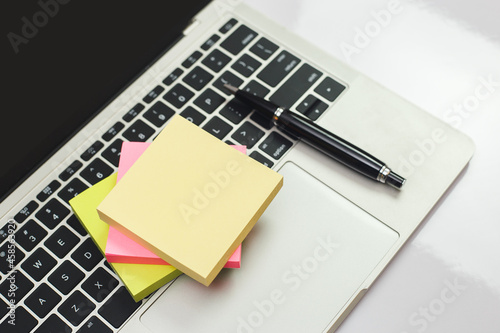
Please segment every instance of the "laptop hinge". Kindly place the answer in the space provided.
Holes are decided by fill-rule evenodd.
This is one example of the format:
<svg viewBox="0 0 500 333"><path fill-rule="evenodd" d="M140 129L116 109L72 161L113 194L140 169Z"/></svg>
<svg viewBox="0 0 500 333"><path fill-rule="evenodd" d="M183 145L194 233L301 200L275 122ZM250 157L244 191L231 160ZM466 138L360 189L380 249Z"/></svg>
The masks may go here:
<svg viewBox="0 0 500 333"><path fill-rule="evenodd" d="M197 27L200 23L197 19L193 19L183 31L183 35L186 36Z"/></svg>

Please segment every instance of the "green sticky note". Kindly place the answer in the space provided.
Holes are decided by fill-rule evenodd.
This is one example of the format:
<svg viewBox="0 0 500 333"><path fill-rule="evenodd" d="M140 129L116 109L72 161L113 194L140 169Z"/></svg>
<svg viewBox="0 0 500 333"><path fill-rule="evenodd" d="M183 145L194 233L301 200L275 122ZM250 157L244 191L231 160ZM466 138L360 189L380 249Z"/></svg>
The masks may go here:
<svg viewBox="0 0 500 333"><path fill-rule="evenodd" d="M93 186L80 194L69 202L75 214L94 241L104 256L108 236L109 226L99 218L96 208L112 189L116 184L116 174L113 174ZM120 278L136 302L139 301L181 274L180 271L171 266L163 265L135 264L115 263L109 263Z"/></svg>

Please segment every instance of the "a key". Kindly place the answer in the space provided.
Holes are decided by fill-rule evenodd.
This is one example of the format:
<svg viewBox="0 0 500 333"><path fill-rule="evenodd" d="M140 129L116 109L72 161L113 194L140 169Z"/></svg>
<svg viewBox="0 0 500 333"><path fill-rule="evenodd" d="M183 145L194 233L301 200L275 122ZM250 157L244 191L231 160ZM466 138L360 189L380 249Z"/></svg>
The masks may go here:
<svg viewBox="0 0 500 333"><path fill-rule="evenodd" d="M251 43L253 39L257 36L256 32L244 25L241 25L225 40L221 43L221 47L225 49L232 54L236 55L244 48Z"/></svg>
<svg viewBox="0 0 500 333"><path fill-rule="evenodd" d="M252 52L261 58L261 59L266 60L278 49L278 46L270 41L266 38L262 36L250 49L251 53Z"/></svg>
<svg viewBox="0 0 500 333"><path fill-rule="evenodd" d="M58 312L68 320L71 324L76 326L80 324L95 308L95 304L82 294L80 291L76 290L70 295L66 301L61 304L58 308Z"/></svg>
<svg viewBox="0 0 500 333"><path fill-rule="evenodd" d="M87 181L93 185L97 183L113 173L113 169L100 159L96 158L79 174Z"/></svg>
<svg viewBox="0 0 500 333"><path fill-rule="evenodd" d="M76 178L74 178L61 190L59 191L58 196L66 202L68 202L79 194L84 191L89 187L83 183L80 179Z"/></svg>
<svg viewBox="0 0 500 333"><path fill-rule="evenodd" d="M163 126L174 114L175 116L175 111L170 108L163 103L158 100L144 115L144 117L156 126L159 127Z"/></svg>
<svg viewBox="0 0 500 333"><path fill-rule="evenodd" d="M25 260L21 266L27 274L28 273L34 280L39 281L56 265L57 261L53 258L42 248L39 248L34 252Z"/></svg>
<svg viewBox="0 0 500 333"><path fill-rule="evenodd" d="M76 160L72 162L71 165L66 168L59 176L59 177L62 181L66 181L82 167L83 165L80 161Z"/></svg>
<svg viewBox="0 0 500 333"><path fill-rule="evenodd" d="M320 77L322 73L311 66L307 64L303 64L269 99L276 104L285 108L290 108Z"/></svg>
<svg viewBox="0 0 500 333"><path fill-rule="evenodd" d="M75 236L66 226L60 226L43 244L54 253L58 258L62 258L74 248L79 241L79 237Z"/></svg>
<svg viewBox="0 0 500 333"><path fill-rule="evenodd" d="M71 215L67 220L67 224L69 225L82 236L88 235L86 231L78 219L75 215Z"/></svg>
<svg viewBox="0 0 500 333"><path fill-rule="evenodd" d="M3 274L7 274L13 271L17 264L22 261L25 256L23 252L18 247L16 243L11 243L10 241L6 241L0 248L0 270Z"/></svg>
<svg viewBox="0 0 500 333"><path fill-rule="evenodd" d="M124 140L118 139L116 139L111 145L102 152L102 157L106 159L109 162L116 167L118 167L120 155L121 155L121 149L123 141Z"/></svg>
<svg viewBox="0 0 500 333"><path fill-rule="evenodd" d="M230 121L235 124L239 124L252 110L252 108L245 104L241 103L234 99L228 103L221 109L220 114Z"/></svg>
<svg viewBox="0 0 500 333"><path fill-rule="evenodd" d="M21 223L25 221L38 207L38 203L32 200L24 207L14 216L14 220L19 223Z"/></svg>
<svg viewBox="0 0 500 333"><path fill-rule="evenodd" d="M264 97L271 91L256 81L252 79L243 89L244 91L249 92L254 95L264 98Z"/></svg>
<svg viewBox="0 0 500 333"><path fill-rule="evenodd" d="M144 102L146 103L150 103L155 99L165 90L162 86L158 85L147 94L143 99Z"/></svg>
<svg viewBox="0 0 500 333"><path fill-rule="evenodd" d="M190 106L188 106L184 111L180 113L180 115L195 124L199 126L206 118L206 116L205 116Z"/></svg>
<svg viewBox="0 0 500 333"><path fill-rule="evenodd" d="M216 87L226 95L230 95L231 94L224 86L226 83L235 87L239 87L243 82L243 80L232 73L228 71L226 71L212 84Z"/></svg>
<svg viewBox="0 0 500 333"><path fill-rule="evenodd" d="M260 149L273 158L277 160L281 158L288 149L292 146L292 142L287 139L278 133L273 131L259 146Z"/></svg>
<svg viewBox="0 0 500 333"><path fill-rule="evenodd" d="M178 108L182 108L194 95L195 94L181 84L177 84L168 92L163 97L164 99L173 105Z"/></svg>
<svg viewBox="0 0 500 333"><path fill-rule="evenodd" d="M112 330L107 327L98 317L94 316L92 316L86 323L82 325L80 329L76 332L79 333L112 333Z"/></svg>
<svg viewBox="0 0 500 333"><path fill-rule="evenodd" d="M35 217L50 229L54 229L70 212L68 208L67 208L57 200L58 199L53 198L38 211L35 215Z"/></svg>
<svg viewBox="0 0 500 333"><path fill-rule="evenodd" d="M308 95L296 108L299 112L310 118L313 121L319 118L324 111L328 108L328 105L312 95Z"/></svg>
<svg viewBox="0 0 500 333"><path fill-rule="evenodd" d="M249 156L251 157L262 164L270 168L275 164L270 160L265 157L257 151L253 151Z"/></svg>
<svg viewBox="0 0 500 333"><path fill-rule="evenodd" d="M204 111L210 114L218 108L225 100L225 98L221 96L212 90L213 89L207 88L194 102L194 104L201 108Z"/></svg>
<svg viewBox="0 0 500 333"><path fill-rule="evenodd" d="M141 302L136 303L125 288L122 286L110 297L98 311L99 314L105 319L115 328L119 328L137 309L141 304Z"/></svg>
<svg viewBox="0 0 500 333"><path fill-rule="evenodd" d="M35 313L38 317L43 318L57 305L62 298L45 283L42 283L25 301L25 305Z"/></svg>
<svg viewBox="0 0 500 333"><path fill-rule="evenodd" d="M17 243L28 252L29 252L47 235L47 231L37 223L33 220L29 220L16 234L15 239Z"/></svg>
<svg viewBox="0 0 500 333"><path fill-rule="evenodd" d="M131 141L135 141L144 142L151 137L154 133L154 129L149 126L141 120L139 119L132 124L132 126L127 129L123 134L123 135L127 140Z"/></svg>
<svg viewBox="0 0 500 333"><path fill-rule="evenodd" d="M197 66L183 78L183 82L184 82L194 89L198 91L199 91L203 88L213 79L213 75L209 73L205 70L202 68L198 66Z"/></svg>
<svg viewBox="0 0 500 333"><path fill-rule="evenodd" d="M58 189L61 185L60 181L54 180L48 184L37 196L37 199L42 202L44 201Z"/></svg>
<svg viewBox="0 0 500 333"><path fill-rule="evenodd" d="M182 66L186 68L190 68L202 55L202 53L198 51L194 51L182 64Z"/></svg>
<svg viewBox="0 0 500 333"><path fill-rule="evenodd" d="M104 135L103 134L102 139L108 142L116 136L125 126L124 124L120 122L116 122L112 127L108 129Z"/></svg>
<svg viewBox="0 0 500 333"><path fill-rule="evenodd" d="M217 117L213 117L204 127L203 125L203 129L209 133L222 140L232 129L232 127L219 118Z"/></svg>
<svg viewBox="0 0 500 333"><path fill-rule="evenodd" d="M249 150L263 137L265 133L254 125L249 122L245 122L242 126L235 131L231 137L233 139L243 145L246 145Z"/></svg>
<svg viewBox="0 0 500 333"><path fill-rule="evenodd" d="M98 302L102 302L119 284L118 280L116 279L108 273L103 268L99 267L92 274L82 285L82 288L93 298Z"/></svg>
<svg viewBox="0 0 500 333"><path fill-rule="evenodd" d="M231 58L226 55L219 50L218 49L214 49L211 53L204 58L202 62L203 64L217 73L224 68L231 59Z"/></svg>
<svg viewBox="0 0 500 333"><path fill-rule="evenodd" d="M59 318L56 314L52 314L45 320L43 322L40 326L34 333L47 333L60 332L64 333L68 332L68 333L72 331L70 327Z"/></svg>
<svg viewBox="0 0 500 333"><path fill-rule="evenodd" d="M21 306L17 306L15 310L15 321L16 325L14 326L8 322L12 319L8 316L6 318L0 325L0 332L5 332L18 333L29 332L38 324L38 320L34 318L31 314Z"/></svg>
<svg viewBox="0 0 500 333"><path fill-rule="evenodd" d="M127 122L129 122L135 118L145 107L142 104L138 103L123 116L122 119Z"/></svg>
<svg viewBox="0 0 500 333"><path fill-rule="evenodd" d="M66 260L49 276L48 281L62 293L66 296L86 275L79 269L70 261Z"/></svg>
<svg viewBox="0 0 500 333"><path fill-rule="evenodd" d="M219 33L220 32L224 34L231 30L238 22L236 19L233 18L231 19L219 29Z"/></svg>
<svg viewBox="0 0 500 333"><path fill-rule="evenodd" d="M92 157L96 155L98 151L104 147L104 145L102 142L98 141L95 141L80 157L85 161L89 161Z"/></svg>
<svg viewBox="0 0 500 333"><path fill-rule="evenodd" d="M275 57L258 75L257 77L272 87L274 87L279 83L300 63L300 59L286 51L283 51Z"/></svg>
<svg viewBox="0 0 500 333"><path fill-rule="evenodd" d="M250 77L261 65L261 63L250 56L246 54L244 54L230 67L234 69L234 70L246 77Z"/></svg>
<svg viewBox="0 0 500 333"><path fill-rule="evenodd" d="M91 271L103 258L103 256L94 243L91 238L87 238L73 253L71 256L77 263L87 271Z"/></svg>
<svg viewBox="0 0 500 333"><path fill-rule="evenodd" d="M183 74L183 70L179 68L176 68L175 70L166 77L163 81L164 84L168 86L169 86L175 81Z"/></svg>
<svg viewBox="0 0 500 333"><path fill-rule="evenodd" d="M326 77L318 86L314 91L329 101L332 102L340 95L345 88L346 87L329 77Z"/></svg>
<svg viewBox="0 0 500 333"><path fill-rule="evenodd" d="M0 285L0 292L7 300L14 299L16 303L19 303L34 286L34 284L24 275L20 272L16 270L9 275Z"/></svg>
<svg viewBox="0 0 500 333"><path fill-rule="evenodd" d="M220 38L220 36L215 34L214 34L201 45L201 49L205 50L206 51L210 49Z"/></svg>

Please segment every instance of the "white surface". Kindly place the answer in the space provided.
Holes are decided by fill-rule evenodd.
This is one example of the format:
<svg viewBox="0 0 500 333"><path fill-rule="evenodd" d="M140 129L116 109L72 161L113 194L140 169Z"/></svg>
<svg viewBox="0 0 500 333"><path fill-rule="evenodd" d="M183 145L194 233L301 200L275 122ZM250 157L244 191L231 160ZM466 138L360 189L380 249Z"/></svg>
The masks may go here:
<svg viewBox="0 0 500 333"><path fill-rule="evenodd" d="M345 2L322 0L243 0L248 4L298 34L419 106L468 134L476 143L476 153L466 171L426 222L414 235L354 310L337 332L403 333L424 332L500 332L500 262L497 257L500 252L500 182L496 179L500 159L500 33L497 16L500 11L500 4L492 0L460 1L447 0L435 1L413 0L357 0ZM369 35L363 41L359 32L367 30Z"/></svg>

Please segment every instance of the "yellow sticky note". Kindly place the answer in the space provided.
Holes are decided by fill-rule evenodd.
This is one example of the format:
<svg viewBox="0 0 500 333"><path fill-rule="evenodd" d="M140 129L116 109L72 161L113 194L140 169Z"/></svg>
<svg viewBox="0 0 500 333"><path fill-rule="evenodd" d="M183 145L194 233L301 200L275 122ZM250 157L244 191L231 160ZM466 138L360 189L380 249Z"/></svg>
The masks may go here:
<svg viewBox="0 0 500 333"><path fill-rule="evenodd" d="M109 230L109 225L102 221L97 214L96 208L114 187L116 183L116 174L113 174L78 195L69 202L75 214L103 254L105 249ZM161 265L110 263L111 266L120 278L136 302L139 301L168 282L180 275L180 271L171 266Z"/></svg>
<svg viewBox="0 0 500 333"><path fill-rule="evenodd" d="M229 146L180 116L175 116L98 207L99 216L103 220L191 277L208 286L220 271L237 246L241 243L282 186L283 176Z"/></svg>

